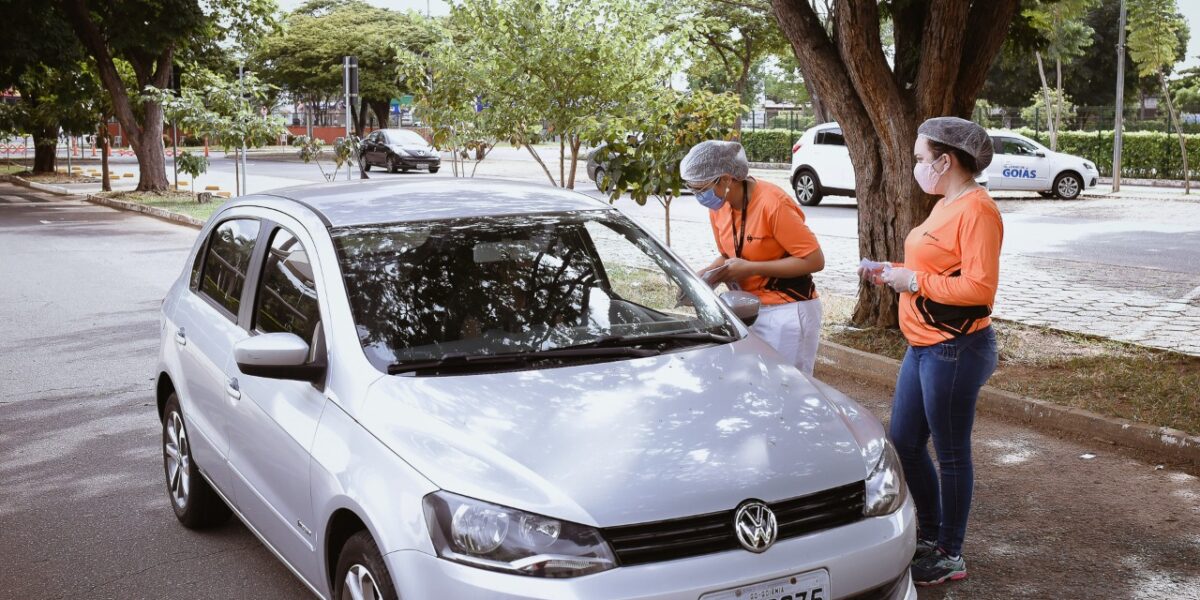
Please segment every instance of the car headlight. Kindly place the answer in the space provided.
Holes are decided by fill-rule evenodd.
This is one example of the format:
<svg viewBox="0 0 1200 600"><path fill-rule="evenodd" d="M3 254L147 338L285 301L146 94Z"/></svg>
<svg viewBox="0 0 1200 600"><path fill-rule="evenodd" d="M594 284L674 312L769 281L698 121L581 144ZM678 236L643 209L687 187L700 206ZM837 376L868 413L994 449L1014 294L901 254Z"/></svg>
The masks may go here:
<svg viewBox="0 0 1200 600"><path fill-rule="evenodd" d="M868 463L874 458L874 464L870 474L866 480L866 495L864 509L864 516L883 516L893 513L902 506L907 496L907 488L898 456L890 442L886 440L879 446L878 457L869 456Z"/></svg>
<svg viewBox="0 0 1200 600"><path fill-rule="evenodd" d="M486 569L521 575L552 578L574 577L603 571L616 566L615 557L610 548L595 528L546 517L469 498L439 490L424 497L424 511L435 549L441 558Z"/></svg>
<svg viewBox="0 0 1200 600"><path fill-rule="evenodd" d="M1096 166L1091 162L1087 161L1084 161L1084 166L1086 170L1092 171L1096 170Z"/></svg>

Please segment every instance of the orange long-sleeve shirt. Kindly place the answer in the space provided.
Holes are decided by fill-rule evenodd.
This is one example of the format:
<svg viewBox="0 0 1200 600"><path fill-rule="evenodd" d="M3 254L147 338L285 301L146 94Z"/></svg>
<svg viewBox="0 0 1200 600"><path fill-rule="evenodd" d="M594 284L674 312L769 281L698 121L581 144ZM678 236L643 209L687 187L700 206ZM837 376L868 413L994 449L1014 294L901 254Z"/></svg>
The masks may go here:
<svg viewBox="0 0 1200 600"><path fill-rule="evenodd" d="M979 189L966 194L947 206L939 202L925 221L910 232L906 239L904 267L915 271L919 289L917 294L901 293L899 326L912 346L928 346L981 330L990 324L990 316L998 285L1000 254L1003 236L1003 224L999 210L986 190Z"/></svg>

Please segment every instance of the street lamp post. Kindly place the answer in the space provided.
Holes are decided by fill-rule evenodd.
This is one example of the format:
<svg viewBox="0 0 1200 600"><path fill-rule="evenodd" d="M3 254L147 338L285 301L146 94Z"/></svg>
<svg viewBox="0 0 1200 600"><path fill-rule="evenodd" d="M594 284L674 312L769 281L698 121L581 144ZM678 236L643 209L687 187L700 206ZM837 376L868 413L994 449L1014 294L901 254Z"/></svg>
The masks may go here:
<svg viewBox="0 0 1200 600"><path fill-rule="evenodd" d="M1120 192L1121 174L1121 162L1123 146L1123 113L1124 79L1126 31L1126 0L1120 0L1119 39L1116 49L1117 53L1117 72L1113 154L1112 193Z"/></svg>

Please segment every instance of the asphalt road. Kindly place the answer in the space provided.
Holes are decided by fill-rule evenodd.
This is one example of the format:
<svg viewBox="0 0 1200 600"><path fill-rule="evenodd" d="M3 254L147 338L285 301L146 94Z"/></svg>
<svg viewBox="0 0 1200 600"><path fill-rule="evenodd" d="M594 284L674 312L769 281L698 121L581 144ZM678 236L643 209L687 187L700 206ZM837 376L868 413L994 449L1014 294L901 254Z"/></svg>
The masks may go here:
<svg viewBox="0 0 1200 600"><path fill-rule="evenodd" d="M53 198L0 183L0 313L0 579L0 598L301 598L306 590L236 521L208 533L189 532L177 524L165 496L153 393L153 369L157 347L157 307L194 237L196 231L139 215ZM966 582L921 594L923 598L985 599L1030 598L1148 598L1200 600L1200 478L1169 465L1159 469L1152 457L1126 454L1090 441L1062 440L981 416L976 425L977 494L967 548L972 577ZM890 391L822 370L819 374L886 417Z"/></svg>
<svg viewBox="0 0 1200 600"><path fill-rule="evenodd" d="M237 520L206 534L188 531L177 523L166 496L153 388L158 326L156 309L196 235L196 230L77 202L47 201L47 196L0 184L0 396L0 598L106 598L123 599L210 598L303 598L308 592Z"/></svg>

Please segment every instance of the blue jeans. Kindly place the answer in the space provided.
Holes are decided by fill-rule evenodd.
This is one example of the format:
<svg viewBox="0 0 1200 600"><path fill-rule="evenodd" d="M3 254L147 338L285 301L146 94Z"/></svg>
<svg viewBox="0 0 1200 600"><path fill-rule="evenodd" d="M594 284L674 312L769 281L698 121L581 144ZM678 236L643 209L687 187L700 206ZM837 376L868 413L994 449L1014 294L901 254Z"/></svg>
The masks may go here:
<svg viewBox="0 0 1200 600"><path fill-rule="evenodd" d="M960 554L965 534L973 487L973 468L971 450L971 435L979 390L995 370L998 360L995 335L991 326L977 332L927 347L909 347L902 363L897 382L890 425L890 436L902 463L904 474L916 507L919 535L923 540L934 541L951 556ZM927 443L931 435L940 468L940 478L927 449Z"/></svg>

